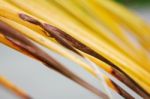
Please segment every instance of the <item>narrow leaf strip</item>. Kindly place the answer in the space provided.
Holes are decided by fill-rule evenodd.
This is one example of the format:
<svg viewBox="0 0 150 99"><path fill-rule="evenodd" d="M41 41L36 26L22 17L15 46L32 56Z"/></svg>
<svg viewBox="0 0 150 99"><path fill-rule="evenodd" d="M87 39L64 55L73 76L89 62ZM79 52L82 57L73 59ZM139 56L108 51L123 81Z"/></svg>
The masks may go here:
<svg viewBox="0 0 150 99"><path fill-rule="evenodd" d="M19 96L23 99L32 99L28 94L21 89L17 87L9 81L3 76L0 76L0 85L2 85L7 88L11 91L18 95Z"/></svg>

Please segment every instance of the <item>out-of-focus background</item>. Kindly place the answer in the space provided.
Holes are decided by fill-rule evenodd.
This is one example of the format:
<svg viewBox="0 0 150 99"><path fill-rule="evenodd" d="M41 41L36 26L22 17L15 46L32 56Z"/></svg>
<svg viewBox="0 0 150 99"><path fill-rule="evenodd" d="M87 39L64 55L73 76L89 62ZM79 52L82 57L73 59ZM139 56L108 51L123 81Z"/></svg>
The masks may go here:
<svg viewBox="0 0 150 99"><path fill-rule="evenodd" d="M98 97L73 82L62 76L56 72L47 68L42 64L38 62L37 61L25 56L20 53L13 50L1 44L0 45L0 75L4 75L7 79L11 81L19 87L23 89L33 97L33 99L98 99ZM150 0L116 0L116 2L118 2L126 6L138 15L142 17L145 20L150 22L150 9L149 4L150 6ZM100 82L96 80L90 75L85 71L74 63L73 63L66 59L57 55L50 51L49 52L49 53L58 59L59 57L60 62L61 62L67 65L67 67L68 67L73 70L77 73L83 78L89 81L95 86L102 90L103 90L103 87ZM20 98L0 85L0 99L20 99ZM121 97L120 97L115 94L113 95L117 98L115 99L121 99Z"/></svg>
<svg viewBox="0 0 150 99"><path fill-rule="evenodd" d="M150 2L150 0L114 0L117 2L121 3L125 5L129 5L132 6L135 5L133 6L138 5L139 7L142 6L148 6Z"/></svg>

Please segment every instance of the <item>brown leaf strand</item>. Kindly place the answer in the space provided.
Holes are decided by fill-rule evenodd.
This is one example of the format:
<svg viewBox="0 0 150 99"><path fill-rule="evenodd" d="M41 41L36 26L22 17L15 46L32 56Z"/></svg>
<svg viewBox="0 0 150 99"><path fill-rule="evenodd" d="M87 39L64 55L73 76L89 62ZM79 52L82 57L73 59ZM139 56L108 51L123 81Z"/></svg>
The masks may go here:
<svg viewBox="0 0 150 99"><path fill-rule="evenodd" d="M75 39L71 36L63 31L59 29L58 28L48 24L39 22L39 21L29 16L22 13L21 14L20 12L19 17L22 19L33 24L38 25L42 28L47 32L47 34L49 33L48 37L49 36L55 38L59 43L66 47L66 45L62 44L62 39L66 41L68 44L69 45L70 45L82 51L95 57L111 66L112 66L113 71L110 73L113 75L129 87L140 95L146 99L148 99L150 97L148 93L145 91L134 81L124 72L113 63L93 50L80 42L79 41ZM119 93L123 96L128 98L129 99L133 99L133 97L126 92L121 88L119 86L115 85L118 89L120 91Z"/></svg>
<svg viewBox="0 0 150 99"><path fill-rule="evenodd" d="M104 93L99 90L79 77L69 70L64 66L60 63L54 59L45 52L38 47L29 40L28 38L21 34L16 30L11 27L5 23L1 21L0 24L0 32L2 32L7 38L8 39L17 45L25 49L26 50L38 59L48 66L48 67L53 69L57 71L68 78L74 81L80 85L84 87L97 95L103 98L104 99L108 99L108 96Z"/></svg>

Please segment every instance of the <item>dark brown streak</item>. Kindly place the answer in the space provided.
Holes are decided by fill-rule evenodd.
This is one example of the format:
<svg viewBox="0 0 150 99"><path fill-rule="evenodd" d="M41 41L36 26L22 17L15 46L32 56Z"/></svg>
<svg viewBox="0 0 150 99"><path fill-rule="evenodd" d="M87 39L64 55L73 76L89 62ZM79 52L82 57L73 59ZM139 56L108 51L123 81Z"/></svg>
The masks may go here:
<svg viewBox="0 0 150 99"><path fill-rule="evenodd" d="M12 42L18 46L22 48L38 59L48 66L50 68L52 68L63 75L72 80L76 82L80 85L84 87L97 95L103 98L104 99L108 99L108 96L99 90L82 79L76 75L60 63L54 59L38 47L28 39L28 38L21 34L16 30L11 27L5 23L0 21L0 32L4 35L5 35L7 39L8 39Z"/></svg>
<svg viewBox="0 0 150 99"><path fill-rule="evenodd" d="M22 19L29 22L34 24L37 25L38 25L42 28L47 32L46 34L46 36L48 32L50 34L47 36L50 36L56 39L59 43L68 48L72 50L73 49L75 49L72 47L74 47L84 52L93 56L110 65L111 67L112 65L113 70L112 74L117 78L128 86L140 95L146 99L150 98L150 95L133 80L125 73L113 63L107 59L90 48L83 44L77 40L73 38L73 37L61 30L56 27L52 26L48 24L43 24L37 20L32 18L33 17L28 16L24 14L20 13L19 16ZM131 95L123 94L125 93L124 90L123 90L118 86L117 86L120 90L120 94L129 99L133 99L131 97ZM68 47L71 46L71 48ZM76 52L74 50L72 51Z"/></svg>
<svg viewBox="0 0 150 99"><path fill-rule="evenodd" d="M33 24L39 25L40 27L44 28L45 31L44 32L46 31L45 35L46 33L46 35L56 39L60 44L69 49L81 56L84 57L73 47L72 46L68 41L69 40L67 40L61 36L61 32L60 34L58 30L58 32L55 30L57 29L52 26L48 24L43 24L37 20L36 20L31 17L24 14L19 14L20 17L25 21L27 21ZM55 31L52 31L53 30Z"/></svg>
<svg viewBox="0 0 150 99"><path fill-rule="evenodd" d="M41 25L45 30L46 31L50 34L47 36L51 36L51 37L56 39L60 44L69 49L81 56L84 57L84 56L79 53L68 41L69 40L67 40L63 37L62 37L60 32L53 30L55 31L51 31L55 28L54 27L48 24L43 24Z"/></svg>
<svg viewBox="0 0 150 99"><path fill-rule="evenodd" d="M42 23L37 20L25 14L20 13L19 16L19 17L25 21L38 25L42 25L40 24Z"/></svg>
<svg viewBox="0 0 150 99"><path fill-rule="evenodd" d="M89 54L91 53L95 53L95 57L96 56L100 55L96 53L91 49L84 45L78 41L74 39L74 38L67 34L63 31L55 27L48 24L41 24L42 26L45 30L46 31L48 32L51 37L55 38L58 42L71 50L74 50L74 48L73 47L77 48L80 50L81 50ZM132 87L134 83L133 83L130 81L125 80L125 77L121 72L116 69L112 72L112 74L113 74L119 79L123 82L129 83L127 82L130 82L131 83L129 87ZM135 99L120 87L115 84L115 85L118 89L119 93L128 99ZM114 71L117 71L117 73L115 72ZM107 63L106 60L105 62ZM69 48L70 46L71 48ZM124 79L122 79L123 77ZM138 90L137 88L136 90ZM71 46L74 46L72 47ZM104 62L104 59L103 60Z"/></svg>
<svg viewBox="0 0 150 99"><path fill-rule="evenodd" d="M113 72L111 73L121 81L125 83L125 84L131 88L139 94L145 97L150 98L149 96L143 94L143 92L141 92L144 91L140 86L136 84L136 82L134 81L119 68L114 64L102 56L97 53L96 52L85 45L81 43L69 35L67 34L63 31L55 27L51 28L49 28L49 30L50 31L61 36L62 38L66 39L69 43L69 44L78 49L97 58L113 67ZM118 88L120 92L120 94L128 98L129 99L133 99L133 97L126 92L120 88ZM58 42L62 42L59 39L55 38ZM48 28L45 26L43 26L43 28L47 31L49 31L44 28ZM118 85L117 87L119 87ZM140 90L142 89L142 90L143 91ZM49 33L51 32L48 32Z"/></svg>
<svg viewBox="0 0 150 99"><path fill-rule="evenodd" d="M69 35L63 31L59 29L58 28L51 25L44 23L46 24L43 24L37 20L27 15L21 13L20 12L19 17L25 21L29 22L33 24L38 25L49 33L48 37L49 36L50 36L54 38L60 43L64 46L67 47L72 46L80 50L93 56L103 61L112 66L116 68L119 68L116 66L111 62L107 59L97 53L90 48L80 42L72 37L72 36ZM67 42L63 43L65 42L60 42L65 40ZM72 49L74 48L70 48L68 49ZM62 39L63 37L63 40Z"/></svg>

